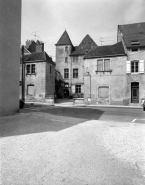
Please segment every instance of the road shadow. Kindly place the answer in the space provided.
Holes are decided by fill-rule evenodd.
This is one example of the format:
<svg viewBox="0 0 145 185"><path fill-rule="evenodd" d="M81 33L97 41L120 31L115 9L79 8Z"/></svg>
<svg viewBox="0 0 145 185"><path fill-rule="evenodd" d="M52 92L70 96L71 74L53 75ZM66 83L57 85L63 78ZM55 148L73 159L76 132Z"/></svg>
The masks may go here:
<svg viewBox="0 0 145 185"><path fill-rule="evenodd" d="M78 108L66 107L56 107L52 109L47 109L49 110L45 109L39 110L39 112L48 113L53 115L57 115L61 116L70 117L81 118L89 120L92 119L99 120L99 119L104 112L105 111L103 111L96 109L84 108L86 107L82 108L84 107L81 108L77 107Z"/></svg>
<svg viewBox="0 0 145 185"><path fill-rule="evenodd" d="M74 126L80 123L82 123L88 120L92 120L93 119L98 120L104 112L96 109L94 110L86 108L85 109L79 108L57 108L55 107L51 109L45 109L47 108L42 109L30 110L24 110L20 113L16 115L12 116L8 116L4 118L0 118L0 137L4 137L29 134L35 133L48 132L48 131L55 132Z"/></svg>

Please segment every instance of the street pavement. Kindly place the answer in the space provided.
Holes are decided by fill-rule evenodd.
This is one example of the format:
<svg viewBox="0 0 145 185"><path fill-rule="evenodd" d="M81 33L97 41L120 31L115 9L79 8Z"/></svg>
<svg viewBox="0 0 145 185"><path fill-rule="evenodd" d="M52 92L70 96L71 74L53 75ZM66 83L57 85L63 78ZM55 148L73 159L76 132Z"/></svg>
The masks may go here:
<svg viewBox="0 0 145 185"><path fill-rule="evenodd" d="M103 108L98 108L78 107L74 108L36 105L38 106L31 105L20 111L20 113L12 116L8 116L0 119L1 154L0 158L1 162L1 184L10 185L41 185L39 184L48 185L145 185L145 131L144 112L140 109Z"/></svg>

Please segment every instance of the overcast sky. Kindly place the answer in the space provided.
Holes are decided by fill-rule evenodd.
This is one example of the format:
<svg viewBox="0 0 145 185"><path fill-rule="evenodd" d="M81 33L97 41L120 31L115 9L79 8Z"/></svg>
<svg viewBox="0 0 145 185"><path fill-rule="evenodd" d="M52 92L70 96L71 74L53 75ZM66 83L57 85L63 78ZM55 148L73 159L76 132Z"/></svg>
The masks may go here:
<svg viewBox="0 0 145 185"><path fill-rule="evenodd" d="M116 42L117 29L117 25L134 23L139 22L145 22L145 0L23 0L22 3L22 44L25 44L26 40L34 39L33 33L36 32L37 37L36 38L43 41L45 46L45 51L49 54L47 55L55 56L55 45L65 30L66 29L69 35L72 42L76 47L88 33L92 38L97 44L97 45L101 45L100 37L102 37L102 44L105 45L112 44Z"/></svg>

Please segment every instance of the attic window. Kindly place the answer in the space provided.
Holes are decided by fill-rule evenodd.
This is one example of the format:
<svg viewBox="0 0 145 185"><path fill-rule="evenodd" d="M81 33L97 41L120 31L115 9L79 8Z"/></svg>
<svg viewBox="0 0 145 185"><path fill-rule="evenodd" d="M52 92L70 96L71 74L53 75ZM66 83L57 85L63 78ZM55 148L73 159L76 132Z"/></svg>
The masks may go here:
<svg viewBox="0 0 145 185"><path fill-rule="evenodd" d="M135 41L131 41L131 45L140 45L139 41L137 40L133 40Z"/></svg>

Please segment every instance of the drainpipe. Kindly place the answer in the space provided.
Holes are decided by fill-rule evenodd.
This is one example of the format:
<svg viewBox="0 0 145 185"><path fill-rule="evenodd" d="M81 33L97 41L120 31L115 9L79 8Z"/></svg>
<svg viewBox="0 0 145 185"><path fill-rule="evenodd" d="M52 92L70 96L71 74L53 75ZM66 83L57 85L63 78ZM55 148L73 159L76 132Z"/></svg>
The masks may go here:
<svg viewBox="0 0 145 185"><path fill-rule="evenodd" d="M24 57L24 44L22 47L22 99L25 103L25 70Z"/></svg>
<svg viewBox="0 0 145 185"><path fill-rule="evenodd" d="M91 98L91 75L88 71L87 74L88 72L88 76L90 76L90 100Z"/></svg>

